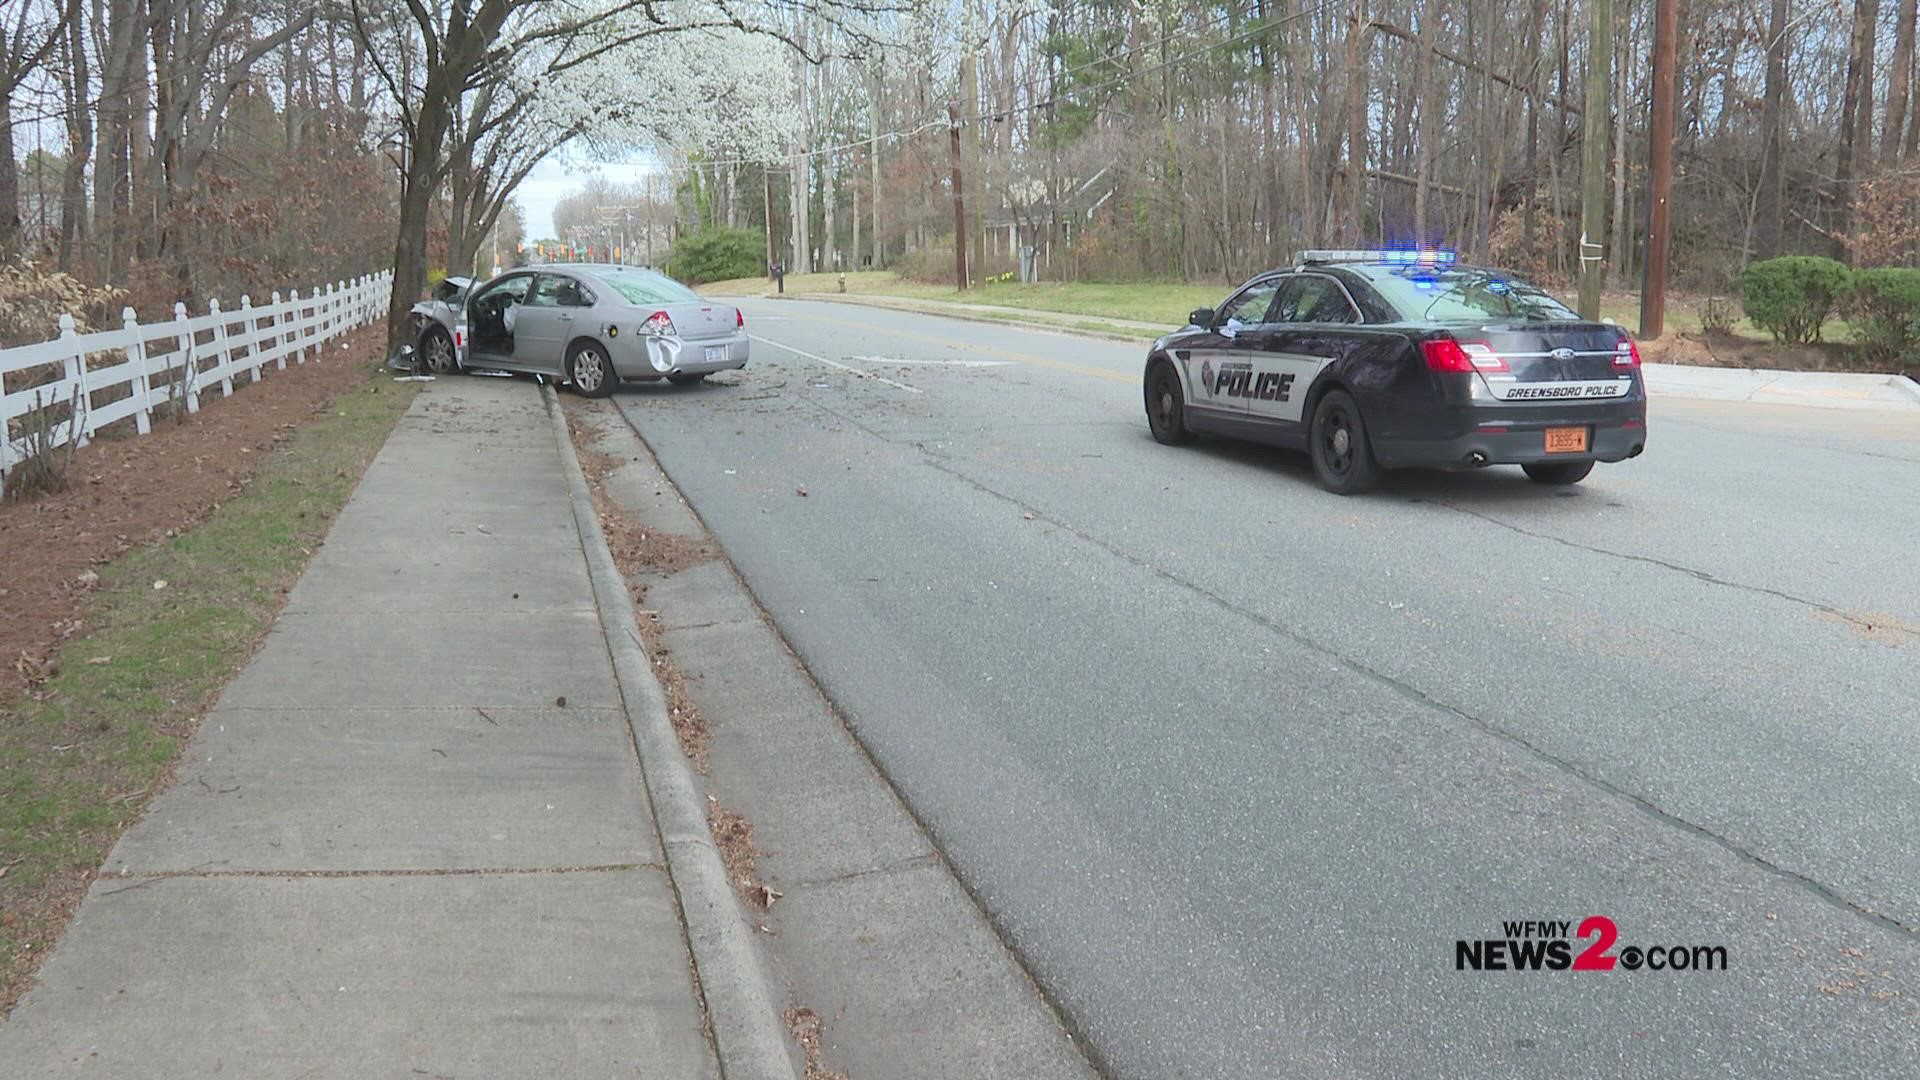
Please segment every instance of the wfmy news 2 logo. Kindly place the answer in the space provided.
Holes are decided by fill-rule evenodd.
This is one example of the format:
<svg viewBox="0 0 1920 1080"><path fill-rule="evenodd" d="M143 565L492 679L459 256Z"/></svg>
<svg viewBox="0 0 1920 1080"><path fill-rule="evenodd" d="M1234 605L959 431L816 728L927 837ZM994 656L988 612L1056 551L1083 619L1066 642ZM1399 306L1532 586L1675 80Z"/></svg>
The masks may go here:
<svg viewBox="0 0 1920 1080"><path fill-rule="evenodd" d="M1455 960L1458 971L1727 971L1728 955L1725 945L1682 945L1624 946L1615 951L1619 936L1615 922L1605 915L1589 915L1575 927L1571 921L1507 921L1502 923L1503 938L1456 940ZM1576 943L1585 945L1576 952Z"/></svg>

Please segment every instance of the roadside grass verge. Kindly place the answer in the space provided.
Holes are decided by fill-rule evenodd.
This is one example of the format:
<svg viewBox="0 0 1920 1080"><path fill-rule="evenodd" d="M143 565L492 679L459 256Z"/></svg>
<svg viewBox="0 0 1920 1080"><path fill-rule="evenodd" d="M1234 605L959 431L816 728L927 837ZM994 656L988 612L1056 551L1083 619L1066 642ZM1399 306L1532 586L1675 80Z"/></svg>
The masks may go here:
<svg viewBox="0 0 1920 1080"><path fill-rule="evenodd" d="M1192 308L1217 304L1232 291L1230 285L1214 284L1142 283L1117 284L1048 282L1029 285L1003 282L982 284L964 293L951 288L909 281L890 271L865 271L847 273L847 294L885 296L1015 308L1109 319L1128 319L1166 324L1169 329L1184 325ZM837 273L789 275L785 281L787 295L815 295L839 292ZM760 295L773 293L773 282L757 277L707 284L700 289L711 295Z"/></svg>
<svg viewBox="0 0 1920 1080"><path fill-rule="evenodd" d="M339 509L413 397L415 387L375 376L334 399L268 455L245 488L196 525L165 541L137 548L102 566L85 632L62 645L54 675L0 712L0 908L0 1011L9 1010L30 981L111 845L170 778L172 765L203 713L247 660Z"/></svg>

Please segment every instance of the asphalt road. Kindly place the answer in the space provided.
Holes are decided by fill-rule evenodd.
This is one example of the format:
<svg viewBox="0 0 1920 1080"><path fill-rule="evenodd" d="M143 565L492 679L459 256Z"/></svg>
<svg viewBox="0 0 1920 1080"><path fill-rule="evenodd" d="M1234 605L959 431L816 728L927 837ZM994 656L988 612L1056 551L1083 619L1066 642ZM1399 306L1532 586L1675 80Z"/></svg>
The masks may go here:
<svg viewBox="0 0 1920 1080"><path fill-rule="evenodd" d="M1899 1074L1920 1062L1920 426L1909 415L1655 400L1647 454L1556 492L1505 468L1469 475L1401 474L1372 497L1323 494L1299 456L1216 441L1173 450L1152 442L1141 413L1138 348L1053 334L825 303L750 301L754 365L716 386L627 390L620 403L816 677L1106 1072L1123 1077ZM1608 916L1626 946L1725 946L1727 971L1457 971L1457 940L1507 937L1506 920L1581 921Z"/></svg>

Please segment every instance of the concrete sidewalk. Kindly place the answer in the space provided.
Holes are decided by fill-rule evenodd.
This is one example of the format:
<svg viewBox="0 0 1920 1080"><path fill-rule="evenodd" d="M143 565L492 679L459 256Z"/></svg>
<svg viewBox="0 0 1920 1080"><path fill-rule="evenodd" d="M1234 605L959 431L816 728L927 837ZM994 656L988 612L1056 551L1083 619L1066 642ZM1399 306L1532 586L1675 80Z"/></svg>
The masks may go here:
<svg viewBox="0 0 1920 1080"><path fill-rule="evenodd" d="M539 390L525 380L443 379L426 387L370 468L255 658L226 692L184 754L179 778L116 847L34 988L0 1029L0 1072L8 1076L582 1076L713 1077L721 1072L694 982L690 951L584 554L594 544L576 528L563 452Z"/></svg>

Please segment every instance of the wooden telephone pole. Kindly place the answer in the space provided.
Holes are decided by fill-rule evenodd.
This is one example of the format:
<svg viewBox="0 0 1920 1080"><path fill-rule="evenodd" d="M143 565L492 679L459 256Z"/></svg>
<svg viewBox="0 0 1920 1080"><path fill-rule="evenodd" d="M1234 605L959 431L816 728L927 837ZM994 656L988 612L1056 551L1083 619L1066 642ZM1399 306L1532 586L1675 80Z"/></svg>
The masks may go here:
<svg viewBox="0 0 1920 1080"><path fill-rule="evenodd" d="M1650 120L1648 230L1644 261L1639 333L1642 339L1658 338L1663 334L1670 245L1670 206L1674 126L1677 37L1677 0L1656 0L1651 113Z"/></svg>
<svg viewBox="0 0 1920 1080"><path fill-rule="evenodd" d="M1606 183L1609 145L1608 124L1610 117L1613 6L1611 0L1588 0L1589 28L1584 114L1578 294L1579 315L1588 320L1598 320L1606 256Z"/></svg>
<svg viewBox="0 0 1920 1080"><path fill-rule="evenodd" d="M963 182L961 160L961 126L958 103L949 101L948 110L950 125L951 177L955 223L955 257L957 290L964 292L968 287L967 244L967 223L963 199Z"/></svg>

